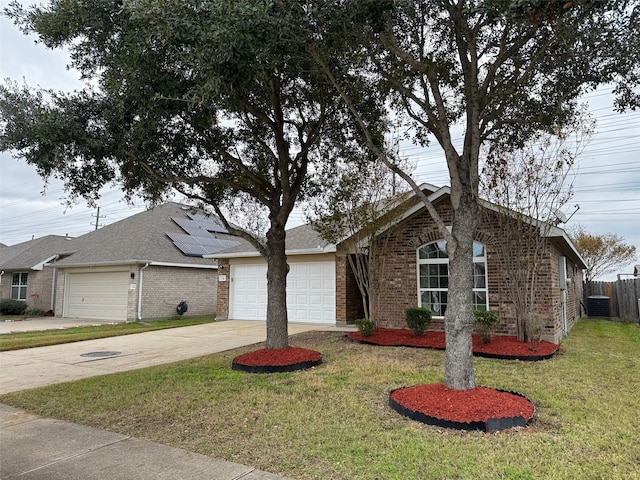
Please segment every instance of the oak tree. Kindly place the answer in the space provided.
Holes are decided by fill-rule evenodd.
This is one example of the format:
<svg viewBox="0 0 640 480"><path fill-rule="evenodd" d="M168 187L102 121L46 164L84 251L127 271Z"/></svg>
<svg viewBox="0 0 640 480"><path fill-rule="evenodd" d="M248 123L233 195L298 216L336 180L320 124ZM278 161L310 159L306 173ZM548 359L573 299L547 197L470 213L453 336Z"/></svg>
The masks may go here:
<svg viewBox="0 0 640 480"><path fill-rule="evenodd" d="M0 147L33 164L44 178L52 176L63 179L70 196L94 201L102 185L115 183L127 193L157 203L175 190L221 218L228 230L250 242L267 262L267 349L288 346L286 287L285 225L297 201L316 191L318 178L329 173L334 158L346 161L362 149L358 131L351 128L351 117L305 48L316 28L307 1L225 0L206 2L195 0L146 0L116 1L94 0L52 0L44 6L22 7L14 1L5 11L25 32L35 33L48 48L68 47L72 65L88 83L86 89L67 94L6 83L0 90L0 112L2 119ZM240 228L234 221L234 209L244 205L267 219L266 232Z"/></svg>

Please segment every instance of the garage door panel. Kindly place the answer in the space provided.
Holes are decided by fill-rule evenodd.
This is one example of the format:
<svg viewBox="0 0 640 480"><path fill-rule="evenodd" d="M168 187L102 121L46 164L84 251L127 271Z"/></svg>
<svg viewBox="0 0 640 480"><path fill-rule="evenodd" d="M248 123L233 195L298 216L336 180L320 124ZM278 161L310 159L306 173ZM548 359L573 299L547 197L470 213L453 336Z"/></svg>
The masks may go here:
<svg viewBox="0 0 640 480"><path fill-rule="evenodd" d="M290 271L287 277L287 304L289 321L295 322L335 324L335 265L333 261L329 262L290 263ZM266 272L266 265L231 265L230 308L230 318L252 320L266 320L267 291Z"/></svg>
<svg viewBox="0 0 640 480"><path fill-rule="evenodd" d="M232 265L230 272L231 283L230 290L230 318L245 320L266 320L266 265Z"/></svg>
<svg viewBox="0 0 640 480"><path fill-rule="evenodd" d="M67 278L67 293L65 309L65 316L72 317L118 320L127 320L128 287L129 289L128 270L119 272L81 273L70 273Z"/></svg>

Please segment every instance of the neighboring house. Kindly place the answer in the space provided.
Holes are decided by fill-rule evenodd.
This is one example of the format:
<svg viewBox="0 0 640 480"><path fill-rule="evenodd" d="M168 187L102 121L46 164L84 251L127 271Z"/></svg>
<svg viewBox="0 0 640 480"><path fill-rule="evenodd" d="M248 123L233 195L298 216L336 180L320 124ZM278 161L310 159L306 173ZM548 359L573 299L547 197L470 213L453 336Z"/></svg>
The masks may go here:
<svg viewBox="0 0 640 480"><path fill-rule="evenodd" d="M189 305L185 316L215 315L217 302L217 265L214 260L202 258L202 255L230 247L238 243L216 219L192 213L191 208L175 203L167 203L124 219L77 238L48 266L56 275L55 308L56 316L131 321L175 317L177 305L184 301Z"/></svg>
<svg viewBox="0 0 640 480"><path fill-rule="evenodd" d="M45 268L45 264L55 259L57 252L66 250L72 239L68 237L50 235L11 246L2 245L0 249L0 298L9 298L26 302L28 308L37 308L46 311L53 309L54 287L54 273L51 269Z"/></svg>
<svg viewBox="0 0 640 480"><path fill-rule="evenodd" d="M412 196L401 208L402 214L397 222L389 226L377 250L384 267L377 311L378 325L399 328L405 326L405 308L428 305L434 313L432 328L442 329L448 281L448 261L441 236L423 205ZM290 271L287 281L288 312L290 321L335 324L353 323L362 313L361 298L347 258L351 251L348 238L337 245L326 244L307 224L287 231L287 252ZM587 267L563 230L550 225L545 241L545 252L540 273L541 281L536 297L535 312L547 319L543 338L557 342L568 332L580 315L580 300L582 296L582 270ZM218 259L221 277L218 286L218 315L222 318L264 320L266 316L266 264L251 245L244 242L237 247L219 252L212 257ZM502 257L499 245L502 238L495 220L500 211L486 201L482 206L489 215L483 215L476 232L474 301L478 307L496 310L502 320L498 333L515 335L515 323L512 305L505 287L505 265L514 260ZM446 223L451 224L450 189L424 186L425 191Z"/></svg>

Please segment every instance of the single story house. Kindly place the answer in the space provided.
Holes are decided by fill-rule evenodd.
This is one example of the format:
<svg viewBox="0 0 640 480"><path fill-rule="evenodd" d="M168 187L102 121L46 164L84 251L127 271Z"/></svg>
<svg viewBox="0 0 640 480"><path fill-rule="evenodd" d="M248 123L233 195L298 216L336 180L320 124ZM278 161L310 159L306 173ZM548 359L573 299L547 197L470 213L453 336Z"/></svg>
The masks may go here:
<svg viewBox="0 0 640 480"><path fill-rule="evenodd" d="M2 263L5 273L2 278L2 297L15 296L19 299L29 301L31 295L38 293L45 310L52 309L57 317L132 321L175 317L177 305L184 301L188 307L184 316L215 315L217 303L217 262L202 256L237 245L237 237L231 236L215 217L208 217L184 205L170 202L137 214L73 239L61 237L48 237L1 249ZM4 252L16 250L16 255L6 256Z"/></svg>
<svg viewBox="0 0 640 480"><path fill-rule="evenodd" d="M422 203L412 196L402 205L400 218L381 233L378 251L384 268L376 320L379 326L400 328L405 326L405 308L427 305L433 312L432 328L442 329L448 282L448 261L440 233ZM290 270L287 281L288 321L333 324L351 324L362 315L362 301L347 256L354 253L348 238L335 245L324 242L308 224L287 231L287 253ZM537 314L547 318L542 338L557 342L565 336L581 314L583 260L564 231L556 226L548 225L543 236L544 252L541 259L540 282L534 307ZM261 320L266 319L266 264L249 242L241 242L238 246L210 255L218 260L219 272L217 313L219 318ZM514 335L516 330L513 306L506 288L507 265L517 260L505 255L500 247L504 237L497 220L502 211L490 203L483 202L483 212L476 233L474 268L475 272L474 301L478 307L497 311L502 320L497 333ZM450 188L423 185L423 189L445 222L451 224Z"/></svg>
<svg viewBox="0 0 640 480"><path fill-rule="evenodd" d="M66 251L48 265L55 273L56 282L55 297L55 316L132 321L174 317L179 304L184 301L188 306L185 316L215 315L217 303L217 262L202 256L236 245L238 241L213 217L208 217L181 204L169 202L111 224L75 239Z"/></svg>
<svg viewBox="0 0 640 480"><path fill-rule="evenodd" d="M45 268L45 264L55 259L57 251L65 251L73 239L69 237L50 235L9 246L1 245L0 250L0 298L7 298L24 301L29 309L40 309L45 311L54 310L53 271Z"/></svg>

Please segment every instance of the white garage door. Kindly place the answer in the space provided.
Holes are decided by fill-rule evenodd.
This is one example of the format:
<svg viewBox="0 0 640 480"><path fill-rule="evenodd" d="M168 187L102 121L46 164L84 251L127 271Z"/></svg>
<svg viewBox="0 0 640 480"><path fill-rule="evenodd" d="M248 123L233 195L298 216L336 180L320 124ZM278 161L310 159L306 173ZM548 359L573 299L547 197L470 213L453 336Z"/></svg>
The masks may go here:
<svg viewBox="0 0 640 480"><path fill-rule="evenodd" d="M287 295L288 317L290 322L335 324L335 262L321 262L290 263L290 271L287 278ZM266 265L231 265L230 318L248 320L266 320L267 298Z"/></svg>
<svg viewBox="0 0 640 480"><path fill-rule="evenodd" d="M124 270L119 272L81 273L70 273L67 278L67 293L64 316L69 317L89 318L127 321L127 311L129 280L129 272Z"/></svg>

